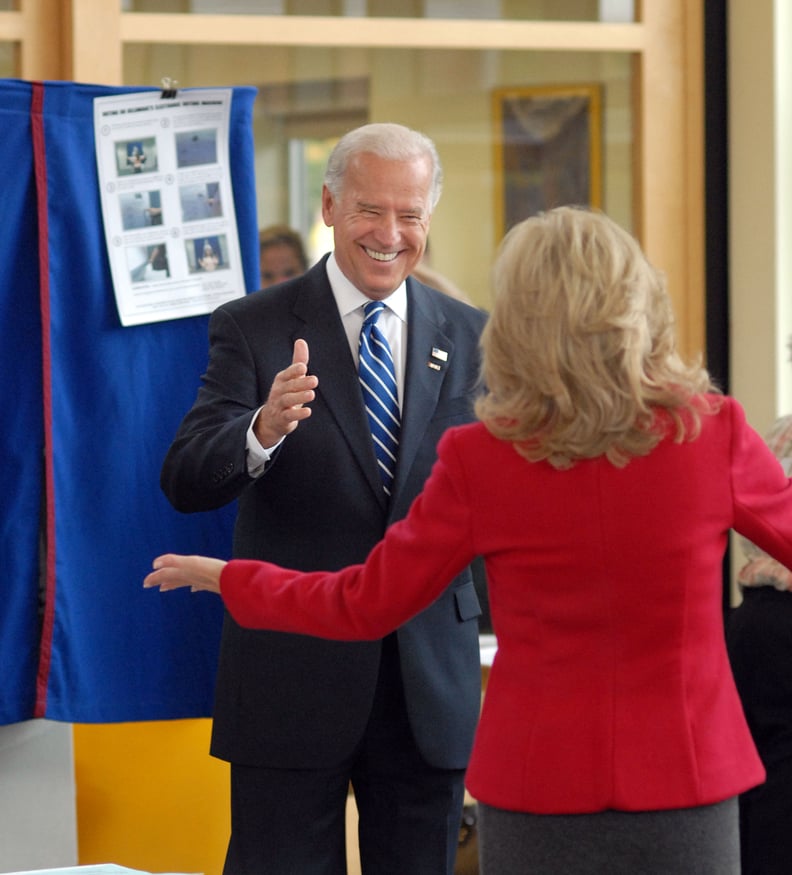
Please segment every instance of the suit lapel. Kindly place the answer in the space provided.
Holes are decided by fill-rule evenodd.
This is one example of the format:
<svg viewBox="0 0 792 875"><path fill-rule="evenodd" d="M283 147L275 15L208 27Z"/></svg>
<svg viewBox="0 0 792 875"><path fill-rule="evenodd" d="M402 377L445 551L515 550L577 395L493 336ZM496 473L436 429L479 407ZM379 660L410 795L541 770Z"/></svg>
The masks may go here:
<svg viewBox="0 0 792 875"><path fill-rule="evenodd" d="M454 348L453 343L442 328L442 316L421 284L409 277L407 286L408 302L408 334L402 424L397 471L392 506L397 499L401 486L406 482L417 452L425 436L428 424L433 417L448 368L452 363Z"/></svg>
<svg viewBox="0 0 792 875"><path fill-rule="evenodd" d="M387 504L378 471L356 369L323 262L306 274L306 280L295 302L294 311L297 321L292 341L302 336L309 346L309 371L319 376L318 396L326 407L337 429L349 446L351 454L363 473L378 501L384 508Z"/></svg>
<svg viewBox="0 0 792 875"><path fill-rule="evenodd" d="M356 370L346 336L322 262L308 272L294 306L296 324L292 342L301 336L309 345L309 370L320 377L318 393L380 504L387 505L378 472ZM436 408L447 370L453 361L454 344L442 328L443 316L421 284L409 277L407 282L408 312L407 346L399 455L391 507L395 506L401 487L406 481Z"/></svg>

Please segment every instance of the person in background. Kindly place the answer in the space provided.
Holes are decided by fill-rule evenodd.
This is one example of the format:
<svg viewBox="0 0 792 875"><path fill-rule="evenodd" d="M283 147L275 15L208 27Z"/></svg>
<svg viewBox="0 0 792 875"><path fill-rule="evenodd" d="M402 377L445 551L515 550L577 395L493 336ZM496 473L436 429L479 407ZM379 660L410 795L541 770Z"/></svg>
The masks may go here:
<svg viewBox="0 0 792 875"><path fill-rule="evenodd" d="M431 471L439 439L448 427L471 421L478 380L478 340L486 318L481 312L421 284L410 275L422 256L433 210L441 193L442 172L435 146L427 136L393 123L359 127L342 137L329 157L322 194L323 219L334 233L334 250L301 276L218 307L210 318L210 360L194 405L185 417L164 461L160 484L177 510L196 513L238 501L233 556L269 560L305 570L340 567L363 560L391 523L404 516ZM332 642L315 637L247 629L227 614L222 635L210 752L231 763L231 832L225 875L340 875L345 872L345 816L350 783L358 809L360 859L365 875L451 875L462 818L464 776L480 707L481 679L478 640L480 607L469 568L460 567L453 579L446 577L434 603L398 628L367 642ZM388 399L368 392L368 374L391 362ZM385 404L396 402L391 426L383 427ZM368 417L377 403L379 424Z"/></svg>
<svg viewBox="0 0 792 875"><path fill-rule="evenodd" d="M309 267L300 233L284 225L272 225L259 232L259 242L261 287L265 288L300 275Z"/></svg>
<svg viewBox="0 0 792 875"><path fill-rule="evenodd" d="M760 436L749 427L739 403L716 392L704 368L684 362L676 351L672 310L663 275L652 267L631 235L597 211L562 207L521 222L506 234L493 268L494 306L482 339L485 394L475 404L480 422L447 430L440 443L437 464L405 520L395 523L363 563L339 570L304 572L264 562L170 555L159 556L143 584L166 590L186 586L220 593L229 613L244 627L341 639L375 640L426 609L475 554L485 558L497 645L467 778L468 789L479 805L481 870L484 875L594 875L735 875L740 871L736 796L764 780L764 769L752 741L729 667L723 631L722 561L732 527L782 561L792 564L792 485ZM309 550L316 531L307 519L304 542ZM305 380L308 349L293 378ZM291 487L298 494L307 481L296 478ZM320 376L315 392L329 389Z"/></svg>
<svg viewBox="0 0 792 875"><path fill-rule="evenodd" d="M740 799L740 838L743 875L788 875L792 858L792 666L792 572L749 541L742 541L747 562L739 571L737 579L742 595L741 604L730 612L727 624L727 645L735 678L750 729L767 773L767 782L744 793ZM767 443L788 475L792 467L792 414L778 419L767 436Z"/></svg>

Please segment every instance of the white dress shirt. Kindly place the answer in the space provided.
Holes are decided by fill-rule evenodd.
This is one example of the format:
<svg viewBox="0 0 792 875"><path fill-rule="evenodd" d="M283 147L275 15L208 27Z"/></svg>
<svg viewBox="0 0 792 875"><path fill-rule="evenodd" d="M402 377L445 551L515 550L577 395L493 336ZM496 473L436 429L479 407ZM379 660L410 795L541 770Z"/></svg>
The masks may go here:
<svg viewBox="0 0 792 875"><path fill-rule="evenodd" d="M328 277L356 367L358 362L359 337L364 319L363 307L370 299L357 289L340 270L332 252L325 265ZM386 308L379 316L377 324L387 340L393 354L400 408L403 400L403 394L407 329L407 308L406 285L404 281L385 300ZM253 477L259 477L275 450L285 438L270 448L263 448L255 436L253 425L260 408L253 415L247 433L247 461L248 473ZM309 347L309 369L310 365L310 351Z"/></svg>

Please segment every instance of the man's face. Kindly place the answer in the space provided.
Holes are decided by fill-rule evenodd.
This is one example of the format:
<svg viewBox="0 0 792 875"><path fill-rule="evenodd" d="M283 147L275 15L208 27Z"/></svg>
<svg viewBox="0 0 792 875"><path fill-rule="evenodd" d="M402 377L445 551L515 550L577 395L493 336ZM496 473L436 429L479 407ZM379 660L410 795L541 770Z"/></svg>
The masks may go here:
<svg viewBox="0 0 792 875"><path fill-rule="evenodd" d="M325 224L334 229L335 257L342 272L362 293L375 300L384 299L395 290L420 260L425 248L431 215L430 210L431 167L429 159L421 158L405 161L388 160L369 153L362 153L354 157L348 166L340 196L336 201L325 186L322 193L322 211Z"/></svg>

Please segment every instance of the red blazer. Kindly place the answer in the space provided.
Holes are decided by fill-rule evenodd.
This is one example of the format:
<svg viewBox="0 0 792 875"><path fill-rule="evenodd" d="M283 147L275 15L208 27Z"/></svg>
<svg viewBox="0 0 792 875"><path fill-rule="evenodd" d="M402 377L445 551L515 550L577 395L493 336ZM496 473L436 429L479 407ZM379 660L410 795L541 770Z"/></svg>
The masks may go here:
<svg viewBox="0 0 792 875"><path fill-rule="evenodd" d="M739 403L727 398L717 414L704 417L700 438L680 444L665 438L652 453L618 469L601 457L560 472L545 463L529 463L478 423L449 430L442 440L434 471L406 519L392 527L364 564L332 573L296 573L266 564L234 560L224 569L220 588L228 609L240 624L341 639L379 638L426 606L475 555L485 556L492 618L498 642L467 777L468 789L477 800L505 809L541 813L595 812L605 809L652 810L709 804L731 797L761 782L765 775L748 730L727 660L722 619L722 561L730 529L735 529L787 565L792 565L792 485L761 437L748 426Z"/></svg>

